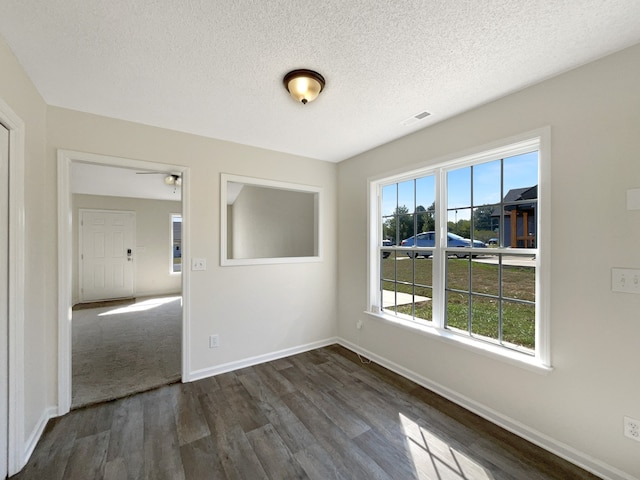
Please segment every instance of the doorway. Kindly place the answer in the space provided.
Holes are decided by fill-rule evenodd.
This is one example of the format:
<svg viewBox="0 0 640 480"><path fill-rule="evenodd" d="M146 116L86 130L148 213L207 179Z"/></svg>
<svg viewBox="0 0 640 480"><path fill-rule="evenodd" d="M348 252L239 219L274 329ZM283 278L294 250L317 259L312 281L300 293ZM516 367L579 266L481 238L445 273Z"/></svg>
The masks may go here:
<svg viewBox="0 0 640 480"><path fill-rule="evenodd" d="M102 180L109 174L109 169L117 168L136 173L146 173L169 172L180 177L182 182L182 192L181 213L184 223L188 223L188 201L189 171L188 167L155 163L62 150L58 152L59 190L59 217L61 221L59 227L59 301L60 305L59 318L59 362L60 366L58 383L59 401L59 414L67 413L72 406L73 378L73 316L76 312L72 308L78 287L74 282L73 265L77 259L77 240L74 248L74 237L78 238L78 230L74 230L74 223L78 229L78 216L74 206L72 191L73 166L90 165L103 168L106 175L99 175ZM182 296L177 341L180 346L178 353L178 361L180 365L178 379L184 379L188 368L187 338L189 294L187 287L189 270L181 273L179 280ZM98 307L102 310L96 315L102 315L101 320L112 325L115 318L125 318L127 313L157 308L159 304L149 307L148 298L136 298L127 305L118 305L108 304ZM133 263L134 272L136 268L136 258L145 254L145 246L138 244L130 248L132 261L127 260L129 247L124 247L126 264ZM185 231L182 240L183 257L188 251L188 238ZM116 180L108 183L120 185L126 183L122 171ZM139 226L141 220L138 214L136 219ZM153 176L142 174L139 178ZM171 254L169 244L167 257ZM124 342L116 342L120 347ZM163 183L163 176L158 179ZM169 227L167 218L167 232ZM167 259L167 271L169 267ZM136 292L134 285L134 297Z"/></svg>

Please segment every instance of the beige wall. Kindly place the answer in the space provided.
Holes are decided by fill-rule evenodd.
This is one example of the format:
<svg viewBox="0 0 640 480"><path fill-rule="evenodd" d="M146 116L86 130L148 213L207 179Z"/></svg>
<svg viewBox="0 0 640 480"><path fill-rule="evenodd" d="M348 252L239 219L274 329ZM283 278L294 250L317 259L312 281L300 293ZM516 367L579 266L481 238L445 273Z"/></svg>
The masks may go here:
<svg viewBox="0 0 640 480"><path fill-rule="evenodd" d="M45 154L45 143L46 105L1 36L0 39L0 97L25 124L24 192L25 196L25 264L24 346L24 364L26 377L24 383L24 418L23 425L27 436L38 426L47 408L55 403L55 386L56 370L55 345L49 340L56 337L57 296L56 259L55 164L47 161Z"/></svg>
<svg viewBox="0 0 640 480"><path fill-rule="evenodd" d="M247 185L245 185L231 208L232 247L228 255L236 259L293 257L307 257L316 255L315 248L315 195L313 194Z"/></svg>
<svg viewBox="0 0 640 480"><path fill-rule="evenodd" d="M337 294L335 280L337 276L336 257L336 165L329 163L117 120L49 106L48 113L48 140L47 161L55 164L57 148L163 163L184 165L190 168L190 181L187 189L190 200L190 256L207 259L207 270L190 272L190 371L203 373L222 365L335 337ZM322 262L294 264L220 267L220 177L221 173L233 174L322 187L326 193L323 207L326 220L323 235L325 254ZM208 336L219 333L221 347L214 349L208 348Z"/></svg>
<svg viewBox="0 0 640 480"><path fill-rule="evenodd" d="M529 428L582 453L596 462L603 462L640 478L639 444L622 436L623 415L640 418L640 383L638 379L638 342L640 338L640 296L611 292L611 266L640 268L640 211L626 211L626 189L640 187L640 46L636 46L363 154L339 164L339 335L421 376ZM367 178L429 161L547 125L551 125L551 204L551 353L554 372L544 376L412 332L362 314L366 307L367 266L363 246L367 244ZM357 319L366 323L359 334L355 327Z"/></svg>
<svg viewBox="0 0 640 480"><path fill-rule="evenodd" d="M106 196L74 194L73 199L73 265L72 298L75 305L79 300L79 287L78 283L79 271L78 265L79 239L78 229L79 209L93 209L131 211L136 212L136 237L134 295L138 296L159 295L177 293L181 292L181 273L170 273L170 262L172 258L171 239L171 214L181 214L182 202Z"/></svg>

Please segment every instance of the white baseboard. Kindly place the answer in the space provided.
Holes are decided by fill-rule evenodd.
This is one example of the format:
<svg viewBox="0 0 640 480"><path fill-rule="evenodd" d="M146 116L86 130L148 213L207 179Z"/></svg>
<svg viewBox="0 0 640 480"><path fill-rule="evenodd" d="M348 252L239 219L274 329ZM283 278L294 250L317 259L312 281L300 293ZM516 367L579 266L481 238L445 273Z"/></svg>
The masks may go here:
<svg viewBox="0 0 640 480"><path fill-rule="evenodd" d="M334 337L319 341L282 350L244 359L216 366L190 372L188 376L184 381L189 382L217 375L282 358L297 354L338 343L338 339Z"/></svg>
<svg viewBox="0 0 640 480"><path fill-rule="evenodd" d="M548 451L606 480L639 480L631 475L575 449L568 445L554 439L519 422L446 387L430 380L406 368L350 342L342 338L338 338L337 343L352 351L370 359L396 373L442 396L487 420Z"/></svg>
<svg viewBox="0 0 640 480"><path fill-rule="evenodd" d="M29 460L39 441L44 431L49 420L57 416L57 407L48 407L43 412L38 422L30 434L25 442L22 456L18 471L22 470Z"/></svg>

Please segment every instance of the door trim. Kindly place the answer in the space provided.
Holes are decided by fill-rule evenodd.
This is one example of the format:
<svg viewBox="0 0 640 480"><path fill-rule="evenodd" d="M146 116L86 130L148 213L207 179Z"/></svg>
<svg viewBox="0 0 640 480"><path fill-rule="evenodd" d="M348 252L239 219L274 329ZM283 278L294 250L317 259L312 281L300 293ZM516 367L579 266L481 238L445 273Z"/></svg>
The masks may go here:
<svg viewBox="0 0 640 480"><path fill-rule="evenodd" d="M26 463L24 420L24 324L25 289L24 285L25 271L24 253L25 247L24 178L25 125L21 118L0 98L0 120L9 131L9 175L11 187L9 193L9 231L8 326L8 439L8 472L10 476L21 470Z"/></svg>
<svg viewBox="0 0 640 480"><path fill-rule="evenodd" d="M72 279L73 237L72 224L73 218L70 181L71 167L74 162L148 170L157 170L179 172L182 177L183 255L183 262L189 266L189 202L190 168L185 166L166 164L60 149L57 154L58 158L58 404L57 415L64 415L70 411L72 395L71 347L72 331ZM182 316L182 382L186 381L190 367L189 362L190 344L189 340L190 284L190 269L184 269L182 273L182 297L183 301Z"/></svg>

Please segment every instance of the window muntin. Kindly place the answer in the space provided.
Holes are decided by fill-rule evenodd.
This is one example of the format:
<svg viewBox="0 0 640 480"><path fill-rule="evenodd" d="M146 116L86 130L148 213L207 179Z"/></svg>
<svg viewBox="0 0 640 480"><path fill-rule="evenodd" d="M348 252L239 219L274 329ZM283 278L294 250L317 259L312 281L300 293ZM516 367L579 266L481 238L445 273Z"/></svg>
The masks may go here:
<svg viewBox="0 0 640 480"><path fill-rule="evenodd" d="M549 296L536 290L540 284L541 266L539 244L540 215L538 188L543 176L548 184L548 173L544 173L539 158L544 134L536 138L438 165L401 176L372 183L378 193L378 212L383 212L378 235L378 254L376 271L378 295L372 297L373 312L449 332L514 352L535 356L543 365L548 365L548 327L546 316L547 306L540 303ZM418 240L418 245L401 245L405 233L418 234L425 232L424 222L418 227L418 218L425 213L416 207L426 204L435 240L431 245ZM460 234L468 243L464 246L451 246L452 238L447 239L447 232ZM420 189L421 182L435 187L430 191ZM401 227L413 223L413 231ZM420 273L424 279L427 271L429 280L418 280Z"/></svg>

